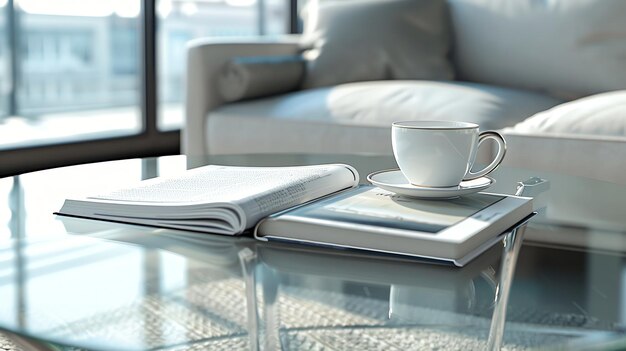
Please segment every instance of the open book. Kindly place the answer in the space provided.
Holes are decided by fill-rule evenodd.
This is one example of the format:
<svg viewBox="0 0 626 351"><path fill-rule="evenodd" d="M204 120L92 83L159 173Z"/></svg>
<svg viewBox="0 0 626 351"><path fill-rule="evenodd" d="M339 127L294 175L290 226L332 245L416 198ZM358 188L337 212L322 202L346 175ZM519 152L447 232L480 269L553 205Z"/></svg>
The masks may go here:
<svg viewBox="0 0 626 351"><path fill-rule="evenodd" d="M358 172L350 166L339 164L291 167L237 167L212 165L189 170L178 176L149 179L127 188L77 199L66 199L58 214L120 222L231 235L238 235L251 228L262 219L270 215L342 190L354 187L359 183Z"/></svg>

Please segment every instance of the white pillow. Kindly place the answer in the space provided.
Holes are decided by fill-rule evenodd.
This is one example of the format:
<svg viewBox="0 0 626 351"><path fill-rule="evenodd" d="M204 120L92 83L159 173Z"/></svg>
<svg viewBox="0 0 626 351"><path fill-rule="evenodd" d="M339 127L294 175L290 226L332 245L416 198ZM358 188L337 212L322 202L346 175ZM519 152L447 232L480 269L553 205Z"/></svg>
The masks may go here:
<svg viewBox="0 0 626 351"><path fill-rule="evenodd" d="M394 79L415 79L448 80L453 78L453 70L447 56L450 48L449 17L445 0L310 0L304 15L304 39L312 48L304 53L307 63L307 68L303 88L328 86L358 81Z"/></svg>
<svg viewBox="0 0 626 351"><path fill-rule="evenodd" d="M571 99L592 94L622 89L626 89L626 0L448 0L450 5L454 36L454 48L455 64L459 78L471 81L543 91L564 98Z"/></svg>
<svg viewBox="0 0 626 351"><path fill-rule="evenodd" d="M513 127L511 131L522 133L544 133L566 135L586 135L626 137L626 90L595 95L559 105L543 112L538 113Z"/></svg>

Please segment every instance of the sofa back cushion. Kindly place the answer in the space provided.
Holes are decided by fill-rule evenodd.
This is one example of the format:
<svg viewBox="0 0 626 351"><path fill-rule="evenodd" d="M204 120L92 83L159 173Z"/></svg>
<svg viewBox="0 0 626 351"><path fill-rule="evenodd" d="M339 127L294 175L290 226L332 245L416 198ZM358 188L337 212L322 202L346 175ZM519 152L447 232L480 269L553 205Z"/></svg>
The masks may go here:
<svg viewBox="0 0 626 351"><path fill-rule="evenodd" d="M450 32L449 13L445 0L310 0L304 11L304 41L310 48L304 52L307 66L303 84L303 88L312 88L359 81L395 79L421 79L444 80L453 78L452 64L449 60L450 42Z"/></svg>
<svg viewBox="0 0 626 351"><path fill-rule="evenodd" d="M626 88L626 1L622 0L449 0L454 36L453 52L458 78L464 80L538 90L569 99L591 94Z"/></svg>

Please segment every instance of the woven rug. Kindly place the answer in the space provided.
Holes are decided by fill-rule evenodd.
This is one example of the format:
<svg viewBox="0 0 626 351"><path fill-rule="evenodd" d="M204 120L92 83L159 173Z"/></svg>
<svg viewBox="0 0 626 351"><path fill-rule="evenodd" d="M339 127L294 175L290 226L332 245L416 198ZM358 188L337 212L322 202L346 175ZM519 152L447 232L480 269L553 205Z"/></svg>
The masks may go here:
<svg viewBox="0 0 626 351"><path fill-rule="evenodd" d="M276 350L326 350L395 351L416 349L423 350L484 350L490 321L489 317L466 315L417 306L411 307L411 315L417 319L410 323L392 324L388 319L389 302L363 296L348 296L342 292L307 289L295 286L281 286L278 292L279 308L275 311L278 324ZM48 330L48 334L60 340L70 339L76 342L92 340L108 340L118 345L141 344L154 351L249 350L251 346L247 333L246 303L244 286L239 278L219 279L198 276L208 273L201 271L192 271L194 280L203 282L166 294L147 295L124 306L71 321L59 321L52 306L46 315L37 316L30 322L39 330ZM531 322L528 317L521 318L506 329L502 350L515 351L528 350L549 345L561 345L572 336L509 328L520 322ZM9 335L0 334L0 351L28 351L11 341ZM555 325L578 329L582 326L578 319L565 320L561 318ZM259 294L259 306L264 306L263 294ZM455 321L456 326L444 327L450 320ZM64 351L78 351L71 348L59 348Z"/></svg>
<svg viewBox="0 0 626 351"><path fill-rule="evenodd" d="M1 333L0 334L0 351L29 351L20 347L13 342L11 340L9 336L5 334Z"/></svg>

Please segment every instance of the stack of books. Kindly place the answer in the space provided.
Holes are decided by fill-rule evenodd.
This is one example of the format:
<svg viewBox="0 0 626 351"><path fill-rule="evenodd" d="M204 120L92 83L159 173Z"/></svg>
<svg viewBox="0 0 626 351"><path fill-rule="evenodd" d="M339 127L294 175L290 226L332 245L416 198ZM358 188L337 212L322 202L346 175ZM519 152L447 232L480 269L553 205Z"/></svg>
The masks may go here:
<svg viewBox="0 0 626 351"><path fill-rule="evenodd" d="M67 199L57 214L77 217L227 235L249 234L262 241L279 241L410 256L449 261L462 266L497 242L501 234L532 213L531 198L481 192L449 200L424 200L403 196L369 185L359 185L359 175L352 166L340 164L291 167L239 167L211 165L190 170L177 176L149 179L109 193L91 195L81 198Z"/></svg>

